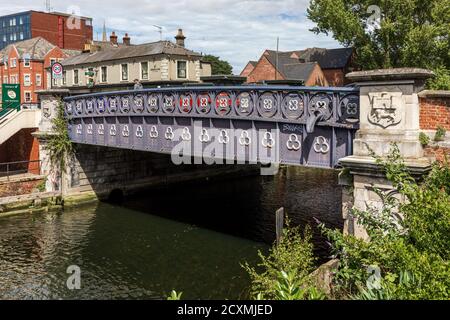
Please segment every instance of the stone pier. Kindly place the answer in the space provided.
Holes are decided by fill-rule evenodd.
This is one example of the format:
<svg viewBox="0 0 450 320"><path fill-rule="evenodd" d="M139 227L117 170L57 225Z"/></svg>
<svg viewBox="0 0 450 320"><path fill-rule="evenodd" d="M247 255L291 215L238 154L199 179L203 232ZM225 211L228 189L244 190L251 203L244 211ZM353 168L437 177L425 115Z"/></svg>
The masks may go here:
<svg viewBox="0 0 450 320"><path fill-rule="evenodd" d="M405 160L406 164L413 175L422 175L430 169L431 161L424 156L424 150L418 137L421 131L419 120L420 114L419 98L418 93L424 89L425 80L433 76L429 70L410 68L394 69L353 72L346 76L360 88L360 128L356 135L353 155L340 160L341 165L346 169L341 178L341 183L346 186L343 196L343 212L345 223L344 232L360 237L366 238L367 234L350 214L351 208L366 210L368 206L379 207L383 204L380 198L374 190L378 189L387 192L395 192L391 184L385 177L380 168L370 154L370 149L379 156L386 156L391 148L391 142L395 142L398 146L401 154Z"/></svg>

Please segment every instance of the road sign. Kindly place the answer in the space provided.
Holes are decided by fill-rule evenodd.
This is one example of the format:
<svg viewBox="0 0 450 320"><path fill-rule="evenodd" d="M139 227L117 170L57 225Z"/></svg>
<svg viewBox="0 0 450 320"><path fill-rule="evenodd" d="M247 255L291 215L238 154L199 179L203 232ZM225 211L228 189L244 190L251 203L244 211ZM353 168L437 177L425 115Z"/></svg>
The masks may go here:
<svg viewBox="0 0 450 320"><path fill-rule="evenodd" d="M52 79L62 79L63 77L63 68L62 64L58 62L54 62L52 65L51 70L52 68Z"/></svg>
<svg viewBox="0 0 450 320"><path fill-rule="evenodd" d="M2 84L2 107L5 108L20 108L20 100L21 96L20 91L20 85L18 84Z"/></svg>

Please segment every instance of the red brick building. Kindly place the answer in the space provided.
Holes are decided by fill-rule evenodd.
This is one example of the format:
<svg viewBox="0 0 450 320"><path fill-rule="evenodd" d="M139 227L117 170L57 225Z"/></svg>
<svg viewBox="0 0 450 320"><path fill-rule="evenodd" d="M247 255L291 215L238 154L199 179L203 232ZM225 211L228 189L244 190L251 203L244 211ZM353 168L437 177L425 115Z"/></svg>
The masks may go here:
<svg viewBox="0 0 450 320"><path fill-rule="evenodd" d="M306 86L341 86L346 85L345 74L353 70L353 50L349 48L331 49L312 48L304 50L283 52L278 52L270 50L266 50L257 62L250 61L241 73L241 76L246 76L249 83L254 83L266 80L302 80Z"/></svg>
<svg viewBox="0 0 450 320"><path fill-rule="evenodd" d="M4 16L0 16L0 49L4 48L8 45L20 41L27 40L38 37L42 37L54 45L62 49L83 50L84 44L93 40L93 27L91 18L77 16L54 12L49 13L36 11L27 11Z"/></svg>
<svg viewBox="0 0 450 320"><path fill-rule="evenodd" d="M49 88L50 86L49 72L47 68L51 66L52 62L60 61L72 54L78 53L74 51L63 50L41 37L31 39L19 42L9 45L4 49L0 51L0 84L4 83L15 84L20 84L21 94L21 103L27 103L36 104L38 101L36 91Z"/></svg>

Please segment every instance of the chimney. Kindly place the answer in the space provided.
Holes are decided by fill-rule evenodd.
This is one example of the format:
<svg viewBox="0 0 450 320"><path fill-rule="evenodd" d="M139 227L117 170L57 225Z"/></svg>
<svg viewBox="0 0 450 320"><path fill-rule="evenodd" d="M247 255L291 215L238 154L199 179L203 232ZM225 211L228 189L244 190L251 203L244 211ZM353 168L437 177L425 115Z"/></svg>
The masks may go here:
<svg viewBox="0 0 450 320"><path fill-rule="evenodd" d="M131 39L128 34L129 33L125 33L125 36L123 38L123 44L129 46L131 43Z"/></svg>
<svg viewBox="0 0 450 320"><path fill-rule="evenodd" d="M117 45L118 43L118 38L114 31L113 31L110 37L110 40L111 44Z"/></svg>
<svg viewBox="0 0 450 320"><path fill-rule="evenodd" d="M186 37L183 35L183 31L182 29L178 29L178 33L175 37L176 41L176 44L182 47L185 47L185 41Z"/></svg>

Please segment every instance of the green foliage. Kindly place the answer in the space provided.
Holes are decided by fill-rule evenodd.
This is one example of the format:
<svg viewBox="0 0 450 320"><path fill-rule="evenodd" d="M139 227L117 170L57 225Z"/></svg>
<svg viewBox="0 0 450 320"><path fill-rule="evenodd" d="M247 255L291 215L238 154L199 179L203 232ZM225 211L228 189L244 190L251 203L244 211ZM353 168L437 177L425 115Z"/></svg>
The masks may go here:
<svg viewBox="0 0 450 320"><path fill-rule="evenodd" d="M433 90L450 90L450 69L441 66L434 69L433 70L434 74L435 72L435 77L427 81L427 88Z"/></svg>
<svg viewBox="0 0 450 320"><path fill-rule="evenodd" d="M422 146L427 146L430 142L430 138L425 133L421 132L419 135L419 140Z"/></svg>
<svg viewBox="0 0 450 320"><path fill-rule="evenodd" d="M309 285L305 285L302 280L298 276L296 270L291 270L288 274L284 271L279 272L278 278L276 284L275 300L324 300L326 296L321 292L313 286ZM262 294L258 295L258 300L261 300Z"/></svg>
<svg viewBox="0 0 450 320"><path fill-rule="evenodd" d="M316 27L311 30L317 33L332 34L334 38L344 46L354 48L356 63L363 69L370 69L400 67L419 67L438 71L438 78L431 87L440 89L449 88L448 75L450 67L450 43L449 39L450 21L450 0L431 0L427 1L403 0L311 0L308 12L309 19L316 23ZM378 26L371 25L377 13L373 6L377 6L380 10L381 18ZM447 74L443 78L442 74Z"/></svg>
<svg viewBox="0 0 450 320"><path fill-rule="evenodd" d="M311 242L311 231L308 226L302 235L299 227L290 227L288 221L286 226L283 230L283 235L279 244L272 247L267 257L260 252L259 253L261 261L258 265L258 270L247 263L243 265L250 277L252 282L251 292L250 293L252 298L263 299L277 299L298 298L305 299L322 297L313 287L309 274L313 271L315 260L313 253L313 246Z"/></svg>
<svg viewBox="0 0 450 320"><path fill-rule="evenodd" d="M49 137L47 143L45 147L49 154L50 161L52 164L63 172L66 166L66 163L71 156L73 155L74 149L67 130L68 126L68 122L64 115L64 106L61 100L58 105L56 117L52 120L53 126L53 133Z"/></svg>
<svg viewBox="0 0 450 320"><path fill-rule="evenodd" d="M440 126L438 126L435 134L434 140L437 141L443 141L445 137L446 133L446 132L445 128L444 128Z"/></svg>
<svg viewBox="0 0 450 320"><path fill-rule="evenodd" d="M168 296L167 300L181 300L182 292L178 293L174 290L172 290L170 296Z"/></svg>
<svg viewBox="0 0 450 320"><path fill-rule="evenodd" d="M385 169L386 176L398 192L398 194L386 194L376 189L384 204L381 208L370 208L366 211L353 210L352 214L358 219L358 223L364 227L369 235L370 242L351 236L345 236L338 230L330 230L322 227L324 232L332 241L336 255L340 258L340 264L335 279L335 294L339 297L349 297L385 299L450 299L450 293L450 211L450 200L449 187L450 168L447 163L434 165L431 171L420 184L411 176L401 157L398 146L394 145L391 154L385 159L377 158L377 162ZM367 270L368 266L377 266L381 271L381 289L369 289L367 284L368 276Z"/></svg>
<svg viewBox="0 0 450 320"><path fill-rule="evenodd" d="M201 59L204 61L209 62L211 63L212 71L212 75L231 75L233 71L232 67L229 62L220 59L219 57L211 55L206 55Z"/></svg>
<svg viewBox="0 0 450 320"><path fill-rule="evenodd" d="M42 181L38 184L36 185L36 189L40 192L44 192L46 189L46 181L44 181L46 180Z"/></svg>

